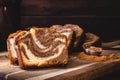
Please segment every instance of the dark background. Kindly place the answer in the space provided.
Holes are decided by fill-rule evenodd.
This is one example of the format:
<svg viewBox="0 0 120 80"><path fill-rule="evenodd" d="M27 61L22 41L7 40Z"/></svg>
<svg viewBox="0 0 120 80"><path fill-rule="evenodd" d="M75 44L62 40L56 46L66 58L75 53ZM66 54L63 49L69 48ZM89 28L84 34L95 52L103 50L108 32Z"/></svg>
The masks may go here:
<svg viewBox="0 0 120 80"><path fill-rule="evenodd" d="M96 34L101 37L101 39L103 42L116 40L120 39L120 10L119 2L116 0L74 0L1 0L0 3L0 50L6 50L6 39L10 33L14 32L17 30L22 29L26 29L33 26L46 27L48 27L54 24L61 24L63 25L69 23L73 24L77 24L85 30L85 32L91 32ZM4 6L6 6L7 7L6 11L4 10Z"/></svg>
<svg viewBox="0 0 120 80"><path fill-rule="evenodd" d="M85 32L91 32L96 34L102 38L100 39L104 42L116 40L120 39L120 6L118 1L116 0L0 0L0 51L2 51L7 50L6 45L6 40L9 34L14 32L20 29L26 29L33 26L48 27L54 24L61 24L63 25L69 23L73 24L77 24L85 30ZM117 71L112 74L108 75L106 75L96 80L120 80L119 76L120 72L118 71ZM5 7L6 5L6 9L5 11Z"/></svg>

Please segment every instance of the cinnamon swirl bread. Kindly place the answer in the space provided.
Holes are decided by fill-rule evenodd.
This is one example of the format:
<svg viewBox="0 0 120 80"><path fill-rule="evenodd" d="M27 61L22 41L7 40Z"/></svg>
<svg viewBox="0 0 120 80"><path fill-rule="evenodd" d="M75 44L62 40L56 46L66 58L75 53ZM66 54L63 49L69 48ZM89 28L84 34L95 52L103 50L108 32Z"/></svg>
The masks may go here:
<svg viewBox="0 0 120 80"><path fill-rule="evenodd" d="M67 44L66 46L67 42L66 37L57 32L53 29L47 28L31 28L27 35L19 39L17 43L18 46L17 47L18 58L19 64L21 67L21 68L34 67L43 67L55 65L62 65L67 64L68 60L68 53Z"/></svg>
<svg viewBox="0 0 120 80"><path fill-rule="evenodd" d="M89 47L92 46L101 46L101 44L99 36L98 36L92 33L88 32L84 34L86 35L85 36L86 38L84 44L83 42L83 47L84 49Z"/></svg>
<svg viewBox="0 0 120 80"><path fill-rule="evenodd" d="M71 28L73 30L74 34L73 38L75 39L71 42L73 42L73 48L77 47L79 44L79 43L83 41L84 32L82 28L80 26L73 24L66 24L62 27L67 28Z"/></svg>
<svg viewBox="0 0 120 80"><path fill-rule="evenodd" d="M66 36L67 40L67 46L68 48L72 45L71 44L73 37L73 30L70 28L66 28L61 25L53 25L49 28L52 28L56 30L58 32Z"/></svg>
<svg viewBox="0 0 120 80"><path fill-rule="evenodd" d="M7 40L7 45L8 51L8 55L10 59L11 64L18 64L18 58L17 56L16 45L17 47L16 43L18 39L19 36L19 38L24 37L22 36L26 34L26 31L17 31L17 32L10 34Z"/></svg>

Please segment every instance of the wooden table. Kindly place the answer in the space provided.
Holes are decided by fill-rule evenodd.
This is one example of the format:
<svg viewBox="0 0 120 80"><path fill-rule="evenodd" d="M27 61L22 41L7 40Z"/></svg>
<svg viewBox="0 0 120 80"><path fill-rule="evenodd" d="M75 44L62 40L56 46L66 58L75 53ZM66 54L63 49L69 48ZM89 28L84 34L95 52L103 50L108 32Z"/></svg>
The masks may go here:
<svg viewBox="0 0 120 80"><path fill-rule="evenodd" d="M95 62L90 62L80 61L76 56L77 54L71 56L67 65L63 67L52 67L48 68L32 69L24 70L20 68L18 67L20 66L11 65L9 62L9 58L8 60L5 56L6 53L7 55L7 52L5 52L1 54L0 59L0 80L45 80L43 79L50 80L92 80L97 79L103 76L108 75L118 70L120 70L120 61L116 61L103 63ZM114 53L118 55L120 55L120 51L118 50L104 50L102 54L105 54Z"/></svg>

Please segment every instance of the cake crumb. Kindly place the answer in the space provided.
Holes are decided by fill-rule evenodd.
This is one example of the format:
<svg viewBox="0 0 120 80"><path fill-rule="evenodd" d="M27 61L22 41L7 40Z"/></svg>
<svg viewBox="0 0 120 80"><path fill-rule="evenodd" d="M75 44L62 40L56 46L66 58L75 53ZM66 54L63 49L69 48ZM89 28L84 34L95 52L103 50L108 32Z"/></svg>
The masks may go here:
<svg viewBox="0 0 120 80"><path fill-rule="evenodd" d="M120 59L120 57L112 53L113 54L105 55L98 55L100 56L93 55L89 55L84 52L80 52L78 56L79 59L84 61L97 62L101 62L112 61Z"/></svg>

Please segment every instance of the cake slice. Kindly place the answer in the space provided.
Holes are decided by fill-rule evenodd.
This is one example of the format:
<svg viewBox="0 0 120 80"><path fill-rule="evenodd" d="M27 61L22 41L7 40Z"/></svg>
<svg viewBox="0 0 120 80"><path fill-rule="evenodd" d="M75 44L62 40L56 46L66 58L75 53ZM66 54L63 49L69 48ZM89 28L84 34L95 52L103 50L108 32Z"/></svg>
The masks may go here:
<svg viewBox="0 0 120 80"><path fill-rule="evenodd" d="M101 42L99 36L96 35L92 33L88 32L86 34L85 32L86 39L82 47L83 47L84 51L88 54L93 55L100 55L102 52L103 51L101 47Z"/></svg>
<svg viewBox="0 0 120 80"><path fill-rule="evenodd" d="M70 54L71 53L76 52L78 52L84 49L81 47L83 44L85 40L85 37L83 29L79 26L74 24L66 24L62 27L67 28L71 28L73 31L73 35L71 43L71 47L69 49Z"/></svg>
<svg viewBox="0 0 120 80"><path fill-rule="evenodd" d="M61 25L53 25L49 28L52 28L56 30L58 32L66 36L67 40L67 46L68 48L72 45L71 44L73 37L73 30L70 28L65 28Z"/></svg>
<svg viewBox="0 0 120 80"><path fill-rule="evenodd" d="M17 47L16 42L18 37L23 37L21 36L25 35L26 31L17 31L17 32L10 34L7 40L7 45L8 51L8 55L10 59L10 63L13 64L18 64L18 59L16 49L16 45Z"/></svg>
<svg viewBox="0 0 120 80"><path fill-rule="evenodd" d="M96 35L92 33L88 32L84 34L86 35L85 36L86 38L84 43L83 46L84 49L89 47L92 46L101 46L100 40L99 36Z"/></svg>
<svg viewBox="0 0 120 80"><path fill-rule="evenodd" d="M25 36L20 39L19 40L17 43L18 46L17 47L18 58L19 64L21 68L40 67L45 67L55 65L62 65L67 64L68 60L68 56L67 41L65 36L60 34L61 33L56 32L56 30L55 29L45 28L31 28L29 33Z"/></svg>
<svg viewBox="0 0 120 80"><path fill-rule="evenodd" d="M74 24L66 24L62 27L67 28L71 28L73 30L74 34L73 39L74 37L73 44L73 48L77 47L78 46L80 42L82 42L84 38L83 39L84 33L83 29L79 26Z"/></svg>

